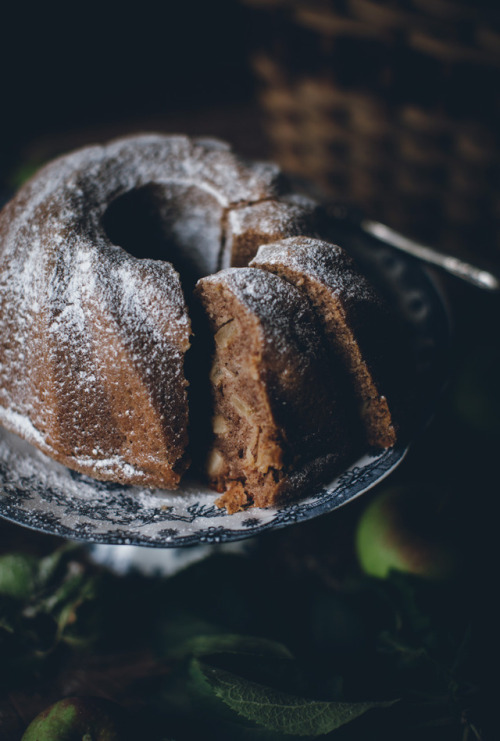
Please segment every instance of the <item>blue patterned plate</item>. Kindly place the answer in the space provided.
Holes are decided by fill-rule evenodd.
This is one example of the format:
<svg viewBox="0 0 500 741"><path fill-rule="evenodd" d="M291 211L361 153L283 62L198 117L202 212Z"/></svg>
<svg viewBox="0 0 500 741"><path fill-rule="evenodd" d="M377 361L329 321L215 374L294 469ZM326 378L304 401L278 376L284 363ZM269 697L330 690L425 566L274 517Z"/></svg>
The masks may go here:
<svg viewBox="0 0 500 741"><path fill-rule="evenodd" d="M371 488L397 467L406 454L407 445L383 451L369 451L336 478L301 500L277 508L253 509L229 515L214 505L215 494L197 481L186 481L180 490L175 493L100 482L72 471L53 461L14 435L0 429L0 516L15 523L47 533L93 543L138 545L164 548L240 540L267 531L312 518L337 508ZM351 235L352 252L385 291L406 322L417 364L422 416L415 426L416 433L429 420L434 404L446 378L446 359L450 338L449 317L441 294L429 273L411 258L396 252L386 245Z"/></svg>

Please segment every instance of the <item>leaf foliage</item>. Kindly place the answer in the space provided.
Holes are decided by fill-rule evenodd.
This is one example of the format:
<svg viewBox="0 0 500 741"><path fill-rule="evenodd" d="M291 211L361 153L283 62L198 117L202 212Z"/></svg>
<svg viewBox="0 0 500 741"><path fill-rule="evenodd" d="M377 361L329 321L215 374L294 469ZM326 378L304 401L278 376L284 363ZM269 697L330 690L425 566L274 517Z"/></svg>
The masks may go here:
<svg viewBox="0 0 500 741"><path fill-rule="evenodd" d="M354 720L373 708L390 707L395 701L345 702L333 701L319 701L287 694L256 683L222 670L210 666L194 658L193 671L210 687L214 694L234 711L247 720L252 721L269 730L290 735L315 737L329 733Z"/></svg>

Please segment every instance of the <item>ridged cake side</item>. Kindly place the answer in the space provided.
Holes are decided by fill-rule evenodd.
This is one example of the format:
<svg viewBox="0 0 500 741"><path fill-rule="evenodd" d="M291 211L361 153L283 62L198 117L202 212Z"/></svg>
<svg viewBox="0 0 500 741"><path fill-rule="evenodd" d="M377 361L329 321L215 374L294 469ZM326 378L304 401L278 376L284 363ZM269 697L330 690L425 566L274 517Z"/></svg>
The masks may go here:
<svg viewBox="0 0 500 741"><path fill-rule="evenodd" d="M21 234L5 229L3 219L0 225L1 244L17 245L0 253L0 420L3 425L71 468L102 479L170 488L175 487L186 464L187 420L186 382L183 371L184 355L189 346L190 325L178 277L170 264L136 260L117 248L91 245L83 237L66 228L50 229L50 237L28 220Z"/></svg>

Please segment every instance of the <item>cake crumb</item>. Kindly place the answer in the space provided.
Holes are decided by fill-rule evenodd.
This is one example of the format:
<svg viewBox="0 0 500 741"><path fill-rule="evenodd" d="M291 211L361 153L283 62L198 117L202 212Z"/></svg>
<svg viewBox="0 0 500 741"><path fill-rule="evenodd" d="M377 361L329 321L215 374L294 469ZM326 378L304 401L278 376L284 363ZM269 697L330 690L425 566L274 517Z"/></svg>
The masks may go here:
<svg viewBox="0 0 500 741"><path fill-rule="evenodd" d="M226 508L228 514L233 514L239 511L246 509L251 503L241 482L236 481L234 482L230 482L226 491L215 502L216 506L220 508Z"/></svg>

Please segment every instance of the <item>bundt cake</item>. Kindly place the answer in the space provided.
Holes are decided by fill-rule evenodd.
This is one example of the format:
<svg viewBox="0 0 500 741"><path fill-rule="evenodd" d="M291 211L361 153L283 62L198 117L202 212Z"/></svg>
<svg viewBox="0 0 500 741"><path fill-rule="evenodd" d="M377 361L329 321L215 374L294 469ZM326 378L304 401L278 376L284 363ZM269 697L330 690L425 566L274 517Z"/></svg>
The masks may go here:
<svg viewBox="0 0 500 741"><path fill-rule="evenodd" d="M297 493L334 469L357 446L358 417L346 377L354 373L372 444L394 445L395 435L385 389L378 386L375 354L372 362L364 325L376 299L340 249L318 241L317 206L312 200L291 193L276 165L244 162L217 140L150 134L116 140L104 146L91 146L57 159L37 173L0 212L0 423L66 466L99 479L173 489L190 463L187 426L201 414L214 418L207 474L229 511L252 503L265 507L288 494ZM193 320L201 309L206 315L192 343L202 348L204 332L215 335L211 371L190 349ZM188 385L200 389L198 376L210 375L213 410L192 403L188 414ZM275 242L272 251L262 251L248 268L260 245ZM325 329L335 353L326 350Z"/></svg>

